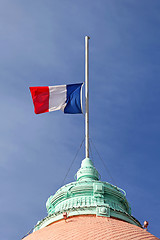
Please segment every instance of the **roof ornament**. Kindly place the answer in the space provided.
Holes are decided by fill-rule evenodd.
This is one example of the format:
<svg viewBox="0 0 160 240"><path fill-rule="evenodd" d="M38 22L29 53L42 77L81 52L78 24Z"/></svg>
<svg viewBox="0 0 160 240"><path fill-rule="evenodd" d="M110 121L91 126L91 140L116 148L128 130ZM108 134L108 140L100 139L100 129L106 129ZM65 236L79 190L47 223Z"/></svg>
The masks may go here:
<svg viewBox="0 0 160 240"><path fill-rule="evenodd" d="M78 170L76 175L77 177L77 181L79 181L86 180L84 181L90 180L88 181L93 180L98 180L100 179L100 175L94 166L93 163L90 158L86 158L82 161L81 166L82 167Z"/></svg>
<svg viewBox="0 0 160 240"><path fill-rule="evenodd" d="M63 215L63 217L66 223L67 216L67 212L64 212Z"/></svg>
<svg viewBox="0 0 160 240"><path fill-rule="evenodd" d="M144 223L143 227L146 231L149 224L148 221L144 221Z"/></svg>

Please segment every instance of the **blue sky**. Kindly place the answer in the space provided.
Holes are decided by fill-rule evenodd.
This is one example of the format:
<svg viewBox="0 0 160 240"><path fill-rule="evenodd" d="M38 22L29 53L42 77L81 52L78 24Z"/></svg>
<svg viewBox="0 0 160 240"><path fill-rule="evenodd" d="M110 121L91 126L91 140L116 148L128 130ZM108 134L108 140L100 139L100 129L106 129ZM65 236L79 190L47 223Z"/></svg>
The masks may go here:
<svg viewBox="0 0 160 240"><path fill-rule="evenodd" d="M0 203L0 224L1 240L12 240L21 239L36 223L47 215L45 203L50 195L54 194L61 185L68 169L79 147L84 136L84 115L66 115L59 111L35 116L28 86L45 86L84 82L84 36L89 34L90 38L90 136L111 174L115 184L126 191L128 200L131 205L133 215L143 224L144 220L149 221L149 231L160 238L159 222L160 202L160 193L159 189L160 177L159 171L160 167L160 67L160 0L94 0L90 1L60 0L31 0L0 0L0 89L1 95L0 106L1 110L0 127L0 188L1 192ZM92 145L93 161L101 176L102 180L113 183L112 179L105 169ZM64 183L74 181L74 176L80 166L81 161L84 157L84 146L83 146Z"/></svg>

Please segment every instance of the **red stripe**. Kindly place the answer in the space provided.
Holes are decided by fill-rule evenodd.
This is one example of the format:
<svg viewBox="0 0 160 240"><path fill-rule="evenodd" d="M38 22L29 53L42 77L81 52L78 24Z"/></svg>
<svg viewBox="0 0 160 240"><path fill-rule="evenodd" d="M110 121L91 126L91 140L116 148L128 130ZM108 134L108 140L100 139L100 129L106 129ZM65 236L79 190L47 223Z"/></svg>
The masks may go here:
<svg viewBox="0 0 160 240"><path fill-rule="evenodd" d="M44 113L49 111L49 87L30 87L30 89L31 93L34 106L34 110L36 114Z"/></svg>

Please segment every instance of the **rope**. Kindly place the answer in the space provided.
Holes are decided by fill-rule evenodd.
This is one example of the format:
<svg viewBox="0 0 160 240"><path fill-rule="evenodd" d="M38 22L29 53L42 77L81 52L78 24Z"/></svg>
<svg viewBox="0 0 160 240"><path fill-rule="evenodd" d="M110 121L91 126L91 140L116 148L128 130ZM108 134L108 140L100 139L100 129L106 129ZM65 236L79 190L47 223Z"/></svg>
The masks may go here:
<svg viewBox="0 0 160 240"><path fill-rule="evenodd" d="M83 139L78 150L75 155L74 159L73 159L69 168L67 172L61 185L61 188L63 186L65 181L72 166L81 148L83 144L84 140L85 139ZM23 237L20 239L23 239L31 233L35 227L33 228Z"/></svg>
<svg viewBox="0 0 160 240"><path fill-rule="evenodd" d="M104 166L106 171L108 172L108 174L112 180L115 186L117 186L116 182L110 172L105 163L100 155L93 142L91 138L90 140L96 152Z"/></svg>
<svg viewBox="0 0 160 240"><path fill-rule="evenodd" d="M91 155L92 162L94 163L93 154L91 149L91 145L89 141L89 148Z"/></svg>
<svg viewBox="0 0 160 240"><path fill-rule="evenodd" d="M63 186L66 179L71 168L73 164L76 159L77 156L83 144L84 140L85 139L83 139L78 150L75 155L75 156L72 161L66 174L62 182L61 187Z"/></svg>

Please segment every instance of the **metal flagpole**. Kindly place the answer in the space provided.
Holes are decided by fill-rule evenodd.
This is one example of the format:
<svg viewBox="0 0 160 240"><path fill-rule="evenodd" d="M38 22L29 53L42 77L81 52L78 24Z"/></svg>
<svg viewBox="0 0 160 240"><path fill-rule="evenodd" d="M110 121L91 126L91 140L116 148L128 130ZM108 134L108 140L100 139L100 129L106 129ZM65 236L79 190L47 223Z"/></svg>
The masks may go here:
<svg viewBox="0 0 160 240"><path fill-rule="evenodd" d="M85 154L86 158L89 158L89 41L90 37L89 36L85 36Z"/></svg>

